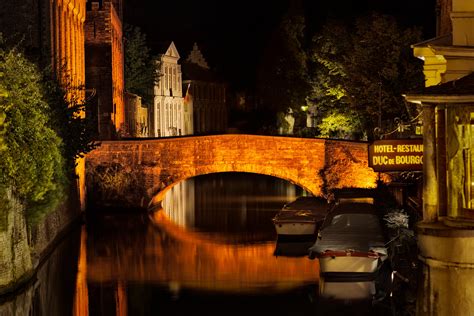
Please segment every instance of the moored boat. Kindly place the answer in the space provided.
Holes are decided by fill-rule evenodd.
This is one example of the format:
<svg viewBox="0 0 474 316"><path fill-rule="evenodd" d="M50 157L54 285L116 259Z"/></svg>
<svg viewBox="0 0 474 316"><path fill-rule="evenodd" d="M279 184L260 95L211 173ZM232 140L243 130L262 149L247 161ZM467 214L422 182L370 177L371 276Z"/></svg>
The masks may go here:
<svg viewBox="0 0 474 316"><path fill-rule="evenodd" d="M275 227L276 231L279 236L304 236L315 235L317 229L324 219L330 206L325 199L317 197L300 197L292 202L285 205L280 211L272 220Z"/></svg>
<svg viewBox="0 0 474 316"><path fill-rule="evenodd" d="M387 257L387 250L385 246L385 240L380 222L375 209L374 205L366 203L343 203L335 206L329 213L321 227L316 241L313 246L308 250L310 259L319 258L320 272L323 275L338 275L342 274L356 278L365 277L372 275L377 271L381 264Z"/></svg>

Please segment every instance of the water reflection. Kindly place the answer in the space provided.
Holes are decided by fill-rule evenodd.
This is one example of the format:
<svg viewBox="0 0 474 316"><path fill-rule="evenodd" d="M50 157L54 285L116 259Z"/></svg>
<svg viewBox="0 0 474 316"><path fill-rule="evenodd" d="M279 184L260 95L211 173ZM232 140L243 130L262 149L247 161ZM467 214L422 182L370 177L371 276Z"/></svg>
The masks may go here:
<svg viewBox="0 0 474 316"><path fill-rule="evenodd" d="M274 254L275 256L292 257L308 257L308 249L314 244L314 240L310 240L300 241L296 240L288 241L277 240L275 247Z"/></svg>
<svg viewBox="0 0 474 316"><path fill-rule="evenodd" d="M128 282L152 283L167 287L173 292L178 292L182 289L246 293L264 291L281 291L315 283L318 279L318 265L304 258L280 258L274 256L275 234L271 219L285 203L301 191L288 182L268 177L258 177L258 182L251 175L243 174L220 174L209 177L198 177L175 186L164 199L165 209L157 210L149 215L98 217L90 222L88 234L88 281L96 283L111 283L121 280Z"/></svg>
<svg viewBox="0 0 474 316"><path fill-rule="evenodd" d="M319 287L319 294L322 298L326 299L346 301L367 300L371 301L373 297L376 293L376 288L375 281L346 281L342 282L339 280L321 280Z"/></svg>
<svg viewBox="0 0 474 316"><path fill-rule="evenodd" d="M38 315L71 315L71 307L73 303L75 280L77 269L77 258L79 242L80 229L75 229L68 237L57 246L44 263L42 263L37 273L27 286L18 293L13 296L4 297L0 298L0 315L11 316Z"/></svg>
<svg viewBox="0 0 474 316"><path fill-rule="evenodd" d="M243 173L222 173L196 177L182 182L174 186L166 195L162 203L166 215L174 223L188 230L202 231L208 233L219 233L223 236L238 234L247 238L256 233L265 240L274 240L273 226L270 220L283 205L301 195L306 194L302 189L284 180L267 176Z"/></svg>
<svg viewBox="0 0 474 316"><path fill-rule="evenodd" d="M0 304L0 315L156 315L160 314L169 315L263 315L343 315L345 305L323 302L319 296L319 262L306 259L306 250L314 241L296 241L277 240L271 219L285 203L304 193L289 183L274 178L253 176L246 174L226 174L194 178L175 187L166 198L164 208L149 214L136 212L87 214L87 224L59 246L38 274L38 280L23 293ZM354 297L361 287L326 284L327 293L349 293ZM353 315L376 315L374 310L365 306L347 309Z"/></svg>

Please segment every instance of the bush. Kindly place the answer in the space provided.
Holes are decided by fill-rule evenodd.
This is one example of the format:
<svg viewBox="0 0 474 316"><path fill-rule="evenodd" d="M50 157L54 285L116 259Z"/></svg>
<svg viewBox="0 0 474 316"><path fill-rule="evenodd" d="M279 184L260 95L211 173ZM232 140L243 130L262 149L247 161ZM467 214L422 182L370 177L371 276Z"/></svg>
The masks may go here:
<svg viewBox="0 0 474 316"><path fill-rule="evenodd" d="M62 140L51 127L50 113L51 109L45 99L42 89L42 77L36 66L26 59L24 55L16 49L7 49L0 47L0 71L3 75L0 79L0 90L2 94L0 101L0 113L4 113L3 128L5 132L3 136L4 150L0 151L0 196L6 196L6 191L11 190L15 196L25 205L28 223L32 223L36 221L49 210L55 208L64 194L64 189L67 183L65 159L62 154ZM0 208L4 212L8 211L8 203L1 202Z"/></svg>

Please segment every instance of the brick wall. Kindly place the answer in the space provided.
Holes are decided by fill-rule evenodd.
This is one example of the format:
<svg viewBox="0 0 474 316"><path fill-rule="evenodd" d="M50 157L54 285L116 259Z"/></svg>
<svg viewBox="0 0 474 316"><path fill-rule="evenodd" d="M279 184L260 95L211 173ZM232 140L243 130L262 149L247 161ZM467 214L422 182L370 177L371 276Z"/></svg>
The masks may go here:
<svg viewBox="0 0 474 316"><path fill-rule="evenodd" d="M218 135L214 136L188 137L169 139L103 142L101 147L88 154L86 158L87 184L91 203L116 201L120 206L140 206L145 207L154 195L172 184L197 175L220 172L248 172L269 175L287 180L300 186L316 195L321 195L324 183L334 187L374 187L377 176L367 165L367 144L363 143L318 139L241 135ZM113 194L101 192L93 183L99 179L94 176L94 171L111 165L120 166L117 172L128 175L129 188ZM337 170L340 174L332 174L330 170Z"/></svg>
<svg viewBox="0 0 474 316"><path fill-rule="evenodd" d="M115 133L123 127L124 121L124 80L123 69L124 61L122 39L122 22L119 14L111 1L104 1L100 4L99 2L91 2L88 8L85 26L86 81L86 88L96 90L96 97L93 102L93 108L88 114L98 116L98 134L103 139L111 139ZM120 13L122 8L118 8Z"/></svg>

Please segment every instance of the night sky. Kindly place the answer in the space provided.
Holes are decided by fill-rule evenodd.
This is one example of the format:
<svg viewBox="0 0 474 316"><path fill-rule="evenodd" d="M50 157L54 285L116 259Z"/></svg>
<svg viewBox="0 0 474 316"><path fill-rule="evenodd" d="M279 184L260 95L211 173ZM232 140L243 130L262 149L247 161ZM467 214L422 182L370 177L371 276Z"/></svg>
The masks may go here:
<svg viewBox="0 0 474 316"><path fill-rule="evenodd" d="M124 10L124 19L126 23L139 26L149 39L149 44L153 49L159 42L173 40L182 58L186 58L193 42L197 42L203 52L208 64L236 88L252 87L263 48L282 17L298 0L254 0L226 1L208 0L190 1L126 0ZM317 29L326 18L349 18L373 11L377 11L393 15L405 26L417 25L423 27L425 40L435 36L435 0L340 0L336 1L302 0L308 28Z"/></svg>

